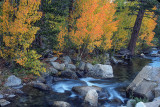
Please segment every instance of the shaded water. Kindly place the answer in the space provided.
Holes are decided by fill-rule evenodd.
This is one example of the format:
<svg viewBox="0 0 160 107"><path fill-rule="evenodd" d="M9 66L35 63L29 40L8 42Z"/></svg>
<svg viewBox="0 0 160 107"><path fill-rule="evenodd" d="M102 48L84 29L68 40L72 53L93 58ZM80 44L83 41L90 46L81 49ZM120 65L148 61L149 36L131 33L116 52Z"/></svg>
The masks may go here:
<svg viewBox="0 0 160 107"><path fill-rule="evenodd" d="M29 87L28 86L23 88L23 91L28 94L21 95L17 97L13 101L9 107L52 107L53 102L56 101L65 101L69 103L74 107L82 107L83 100L82 100L81 96L78 95L71 91L72 87L77 86L82 86L86 85L90 86L94 85L95 86L101 87L104 89L104 93L102 93L99 97L99 107L116 107L121 105L125 105L126 102L128 98L126 98L125 90L129 83L134 79L136 75L145 65L160 66L160 58L156 57L147 57L146 59L142 58L136 58L134 59L130 62L128 62L128 65L113 65L114 74L114 78L110 79L102 79L86 78L82 78L79 80L72 80L68 79L56 82L50 84L52 87L52 91L48 92L49 91L40 91L40 90Z"/></svg>

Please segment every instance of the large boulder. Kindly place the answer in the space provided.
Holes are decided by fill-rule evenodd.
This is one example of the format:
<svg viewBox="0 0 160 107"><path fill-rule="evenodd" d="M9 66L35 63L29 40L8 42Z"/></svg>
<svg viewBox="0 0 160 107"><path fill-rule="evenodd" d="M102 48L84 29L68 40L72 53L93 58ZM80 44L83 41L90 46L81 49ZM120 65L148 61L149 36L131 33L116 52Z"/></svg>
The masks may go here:
<svg viewBox="0 0 160 107"><path fill-rule="evenodd" d="M51 64L55 69L60 70L61 70L61 71L65 69L65 64L60 64L57 62L51 62Z"/></svg>
<svg viewBox="0 0 160 107"><path fill-rule="evenodd" d="M10 76L9 76L5 84L3 85L6 87L13 87L20 86L22 84L21 79L15 76L16 75L12 75Z"/></svg>
<svg viewBox="0 0 160 107"><path fill-rule="evenodd" d="M95 89L92 89L88 91L85 97L84 102L84 103L89 105L89 107L97 107L98 103L98 94Z"/></svg>
<svg viewBox="0 0 160 107"><path fill-rule="evenodd" d="M72 90L78 94L84 97L84 95L85 97L87 93L91 90L96 90L97 92L101 92L102 90L102 88L95 86L75 86L77 87L73 87Z"/></svg>
<svg viewBox="0 0 160 107"><path fill-rule="evenodd" d="M54 107L70 107L72 106L68 103L63 101L54 101L53 106Z"/></svg>
<svg viewBox="0 0 160 107"><path fill-rule="evenodd" d="M86 75L87 76L95 78L112 78L113 76L113 70L111 65L107 65L98 64L94 65L93 70L88 72Z"/></svg>
<svg viewBox="0 0 160 107"><path fill-rule="evenodd" d="M145 66L139 73L129 86L127 88L127 92L132 93L134 95L140 96L149 99L147 100L151 100L154 99L155 95L155 93L154 92L157 87L160 86L160 67ZM158 93L157 91L156 93Z"/></svg>

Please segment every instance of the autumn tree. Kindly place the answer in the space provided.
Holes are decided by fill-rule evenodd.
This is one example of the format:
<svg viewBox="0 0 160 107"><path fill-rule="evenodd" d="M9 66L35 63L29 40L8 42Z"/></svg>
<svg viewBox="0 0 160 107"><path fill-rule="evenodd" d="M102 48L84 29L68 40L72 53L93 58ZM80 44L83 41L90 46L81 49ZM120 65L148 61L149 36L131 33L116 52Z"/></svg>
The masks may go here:
<svg viewBox="0 0 160 107"><path fill-rule="evenodd" d="M6 59L11 59L11 61L14 61L28 70L32 70L30 71L33 72L38 75L40 71L45 72L45 68L42 67L42 63L37 59L40 57L34 50L30 50L31 45L35 38L35 35L39 29L39 28L34 26L34 23L41 18L42 13L38 11L39 9L39 5L41 4L41 0L21 0L18 2L15 0L9 1L11 0L5 0L2 8L3 13L1 17L2 22L1 23L1 35L3 35L3 41L4 45L0 48L2 48L1 52L1 56Z"/></svg>
<svg viewBox="0 0 160 107"><path fill-rule="evenodd" d="M139 34L139 33L141 26L142 22L146 9L151 10L151 8L152 8L158 4L158 1L156 0L138 0L140 4L139 9L135 23L133 29L130 41L128 45L128 49L129 51L130 49L131 55L134 55L136 44Z"/></svg>
<svg viewBox="0 0 160 107"><path fill-rule="evenodd" d="M77 16L72 18L74 19L72 20L76 20L74 28L69 32L69 36L72 43L76 46L79 51L79 56L81 56L82 55L84 51L89 50L87 51L91 52L96 48L101 48L105 50L111 48L111 38L113 34L113 32L117 30L117 27L118 21L114 21L115 16L114 15L116 11L116 4L112 3L109 2L111 1L92 0L80 0L75 2L79 9L75 9L73 12L73 16ZM67 34L66 35L65 28L66 30L65 26L60 33L59 32L58 38L65 38ZM59 39L59 46L64 46L64 39ZM77 11L78 11L78 15L77 15Z"/></svg>

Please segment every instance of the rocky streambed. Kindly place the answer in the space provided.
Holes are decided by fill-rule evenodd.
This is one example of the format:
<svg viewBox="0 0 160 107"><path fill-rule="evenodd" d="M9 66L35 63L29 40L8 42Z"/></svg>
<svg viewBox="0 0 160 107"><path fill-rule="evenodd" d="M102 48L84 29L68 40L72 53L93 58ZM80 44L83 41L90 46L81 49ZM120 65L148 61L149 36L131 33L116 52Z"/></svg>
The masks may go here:
<svg viewBox="0 0 160 107"><path fill-rule="evenodd" d="M130 83L131 83L138 73L146 65L155 66L159 66L159 57L157 56L148 57L144 56L134 59L130 62L125 62L117 60L113 59L116 65L103 65L101 64L93 65L89 63L81 62L77 67L73 64L71 59L67 56L68 57L64 57L64 63L60 63L56 62L56 58L51 58L47 60L52 66L49 68L48 72L41 77L34 81L28 84L24 84L17 78L13 76L7 81L13 83L12 86L7 86L8 94L6 90L0 94L0 104L4 104L8 102L9 105L6 104L6 107L23 107L21 106L30 107L110 107L127 106L129 98L126 94L126 89L131 87ZM17 83L13 82L16 79ZM122 64L118 64L120 62Z"/></svg>

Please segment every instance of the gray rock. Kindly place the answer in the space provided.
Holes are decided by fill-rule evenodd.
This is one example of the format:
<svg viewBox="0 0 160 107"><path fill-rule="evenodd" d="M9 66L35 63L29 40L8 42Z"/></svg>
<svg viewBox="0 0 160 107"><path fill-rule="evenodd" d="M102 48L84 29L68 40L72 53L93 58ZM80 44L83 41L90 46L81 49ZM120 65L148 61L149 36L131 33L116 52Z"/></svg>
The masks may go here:
<svg viewBox="0 0 160 107"><path fill-rule="evenodd" d="M3 99L4 97L1 93L0 95L0 99Z"/></svg>
<svg viewBox="0 0 160 107"><path fill-rule="evenodd" d="M75 72L68 69L64 70L66 71L62 71L60 77L72 79L78 79L78 77Z"/></svg>
<svg viewBox="0 0 160 107"><path fill-rule="evenodd" d="M107 65L97 64L93 67L93 71L89 71L86 75L87 76L95 78L101 78L99 79L106 78L112 78L113 76L113 70L111 65Z"/></svg>
<svg viewBox="0 0 160 107"><path fill-rule="evenodd" d="M46 82L45 78L41 77L38 77L36 81L41 83L45 83Z"/></svg>
<svg viewBox="0 0 160 107"><path fill-rule="evenodd" d="M54 107L70 107L72 106L68 103L63 101L54 101L53 106Z"/></svg>
<svg viewBox="0 0 160 107"><path fill-rule="evenodd" d="M60 70L61 70L61 71L65 69L65 64L60 64L57 62L51 62L52 65L55 69Z"/></svg>
<svg viewBox="0 0 160 107"><path fill-rule="evenodd" d="M92 89L88 91L85 97L84 102L85 103L89 104L91 107L97 107L98 103L98 92L97 94L96 90Z"/></svg>
<svg viewBox="0 0 160 107"><path fill-rule="evenodd" d="M35 88L37 88L41 90L51 90L51 89L47 84L35 82L34 81L29 84L30 85Z"/></svg>
<svg viewBox="0 0 160 107"><path fill-rule="evenodd" d="M94 66L90 63L86 63L85 68L86 71L92 71Z"/></svg>
<svg viewBox="0 0 160 107"><path fill-rule="evenodd" d="M159 97L160 95L160 86L159 86L155 88L154 91L155 95L154 93L155 97Z"/></svg>
<svg viewBox="0 0 160 107"><path fill-rule="evenodd" d="M12 75L8 77L7 82L3 85L6 87L13 87L20 86L22 84L21 79L16 77L15 75Z"/></svg>
<svg viewBox="0 0 160 107"><path fill-rule="evenodd" d="M2 107L10 104L10 102L4 99L0 99L0 106L2 106Z"/></svg>
<svg viewBox="0 0 160 107"><path fill-rule="evenodd" d="M12 94L10 95L8 95L7 98L12 98L16 96L17 95Z"/></svg>
<svg viewBox="0 0 160 107"><path fill-rule="evenodd" d="M81 61L78 67L78 69L84 71L85 69L85 62Z"/></svg>
<svg viewBox="0 0 160 107"><path fill-rule="evenodd" d="M154 92L155 88L159 86L160 81L159 77L160 79L160 67L145 66L139 73L129 86L127 87L127 91L138 94L140 96L142 96L148 99L149 100L155 99L153 98L155 97Z"/></svg>
<svg viewBox="0 0 160 107"><path fill-rule="evenodd" d="M127 49L121 49L118 53L122 55L130 55L132 53Z"/></svg>
<svg viewBox="0 0 160 107"><path fill-rule="evenodd" d="M76 70L76 66L72 64L66 64L65 68L66 66L66 69L69 69L75 71Z"/></svg>
<svg viewBox="0 0 160 107"><path fill-rule="evenodd" d="M111 59L114 64L121 64L125 62L122 60L118 60L114 57L112 55Z"/></svg>
<svg viewBox="0 0 160 107"><path fill-rule="evenodd" d="M131 99L127 101L127 107L134 107L136 105L133 105L137 103L136 102L134 99Z"/></svg>
<svg viewBox="0 0 160 107"><path fill-rule="evenodd" d="M63 56L64 62L66 64L68 64L72 63L71 58L68 56Z"/></svg>
<svg viewBox="0 0 160 107"><path fill-rule="evenodd" d="M49 58L44 61L48 62L54 62L59 58L57 57L52 57L54 58Z"/></svg>
<svg viewBox="0 0 160 107"><path fill-rule="evenodd" d="M160 96L155 98L154 98L153 102L154 101L160 100Z"/></svg>
<svg viewBox="0 0 160 107"><path fill-rule="evenodd" d="M72 90L78 94L82 96L86 96L86 94L87 94L89 90L96 90L97 92L101 92L102 90L102 88L95 86L76 86L78 87L73 87Z"/></svg>
<svg viewBox="0 0 160 107"><path fill-rule="evenodd" d="M51 68L50 66L49 71L51 75L56 75L58 72L58 70L52 67Z"/></svg>
<svg viewBox="0 0 160 107"><path fill-rule="evenodd" d="M146 107L146 105L142 102L138 102L135 107ZM150 107L151 107L151 106L150 105Z"/></svg>
<svg viewBox="0 0 160 107"><path fill-rule="evenodd" d="M105 65L111 65L111 63L109 59L108 58L105 62Z"/></svg>
<svg viewBox="0 0 160 107"><path fill-rule="evenodd" d="M160 107L160 100L157 100L155 101L144 103L146 107Z"/></svg>

